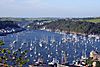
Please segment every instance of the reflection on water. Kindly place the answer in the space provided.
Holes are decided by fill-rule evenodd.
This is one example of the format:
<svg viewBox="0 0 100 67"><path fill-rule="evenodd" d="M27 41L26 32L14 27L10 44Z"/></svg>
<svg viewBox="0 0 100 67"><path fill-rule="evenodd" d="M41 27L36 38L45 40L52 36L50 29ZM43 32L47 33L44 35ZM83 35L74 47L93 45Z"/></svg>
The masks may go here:
<svg viewBox="0 0 100 67"><path fill-rule="evenodd" d="M63 53L65 53L67 57L67 61L70 63L72 63L74 60L79 59L80 59L83 54L86 58L87 57L89 56L89 52L93 50L100 51L100 39L93 38L89 38L84 36L69 34L60 34L52 32L40 31L35 30L31 31L25 31L15 34L10 34L6 36L1 36L0 39L2 39L5 43L6 44L2 47L8 48L12 50L13 50L13 52L17 50L15 49L21 48L23 52L25 49L29 50L29 51L26 57L30 58L30 62L29 62L30 64L36 62L36 60L40 57L42 57L43 58L45 63L51 62L53 58L55 58L61 62L61 58Z"/></svg>

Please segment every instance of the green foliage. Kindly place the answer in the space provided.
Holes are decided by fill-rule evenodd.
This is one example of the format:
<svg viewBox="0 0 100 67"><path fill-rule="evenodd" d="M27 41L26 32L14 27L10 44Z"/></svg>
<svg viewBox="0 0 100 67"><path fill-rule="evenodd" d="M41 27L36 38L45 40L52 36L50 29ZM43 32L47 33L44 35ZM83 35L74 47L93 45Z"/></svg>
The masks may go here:
<svg viewBox="0 0 100 67"><path fill-rule="evenodd" d="M97 67L100 67L100 61L97 61Z"/></svg>
<svg viewBox="0 0 100 67"><path fill-rule="evenodd" d="M4 45L3 41L0 40L0 46Z"/></svg>
<svg viewBox="0 0 100 67"><path fill-rule="evenodd" d="M29 24L28 27L29 25L31 29L36 29L34 30L39 29L44 27L44 26L48 29L52 29L50 30L54 31L58 29L61 31L74 32L80 33L91 34L100 34L100 23L92 23L85 21L78 21L70 19L68 20L62 19L58 19L60 20L53 21L50 23L46 23L43 25L37 25L34 23Z"/></svg>
<svg viewBox="0 0 100 67"><path fill-rule="evenodd" d="M8 62L12 63L12 66L16 66L21 67L28 62L29 62L29 59L24 57L26 56L26 55L28 51L26 50L21 53L21 49L19 49L13 53L12 50L6 49L8 48L2 48L1 46L0 51L0 63L4 64L5 66L5 64L8 65L7 67L10 65ZM3 46L4 45L3 41L0 41L0 45ZM19 55L19 56L18 57L18 55Z"/></svg>
<svg viewBox="0 0 100 67"><path fill-rule="evenodd" d="M88 20L81 20L84 21L96 23L100 23L100 19L90 19Z"/></svg>
<svg viewBox="0 0 100 67"><path fill-rule="evenodd" d="M27 26L30 26L31 29L36 29L34 30L39 29L40 29L44 27L46 27L46 29L51 29L53 31L60 30L61 31L74 32L79 33L92 34L100 34L100 23L91 23L88 21L85 20L92 20L88 18L87 19L77 20L70 19L66 20L64 19L60 19L55 21L49 22L51 23L46 23L43 25L36 25L36 23L31 23ZM85 21L82 21L83 20Z"/></svg>
<svg viewBox="0 0 100 67"><path fill-rule="evenodd" d="M50 23L46 25L45 25L47 29L52 29L50 30L54 31L58 29L61 31L64 30L62 31L73 32L79 33L92 34L100 34L100 23L94 23L79 21L65 20L61 19L63 20L58 20Z"/></svg>
<svg viewBox="0 0 100 67"><path fill-rule="evenodd" d="M90 58L86 60L86 62L87 64L92 65L93 61L92 62L92 58Z"/></svg>
<svg viewBox="0 0 100 67"><path fill-rule="evenodd" d="M90 58L86 60L86 63L90 65L91 66L94 61L93 62L92 58ZM95 61L96 63L96 67L100 67L100 61Z"/></svg>

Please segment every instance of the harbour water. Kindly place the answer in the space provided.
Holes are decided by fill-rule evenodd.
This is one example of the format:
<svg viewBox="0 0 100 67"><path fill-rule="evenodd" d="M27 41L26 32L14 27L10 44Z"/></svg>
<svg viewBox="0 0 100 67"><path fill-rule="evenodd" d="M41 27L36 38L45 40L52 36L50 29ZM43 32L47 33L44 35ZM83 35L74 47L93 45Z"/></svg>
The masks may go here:
<svg viewBox="0 0 100 67"><path fill-rule="evenodd" d="M38 30L32 30L30 31L23 31L18 33L10 34L6 35L8 36L0 36L0 40L3 40L5 43L4 48L9 48L10 50L17 51L15 50L19 48L23 49L20 51L28 50L27 58L28 57L30 59L29 64L32 64L36 62L39 57L42 57L43 58L45 63L51 62L53 58L56 58L59 62L60 64L61 62L61 58L63 53L65 52L66 56L67 56L67 60L69 63L73 63L73 61L80 59L83 54L85 57L89 57L89 55L90 51L94 50L96 51L100 51L100 39L86 37L86 36L79 35L69 34L61 34L53 32L50 32Z"/></svg>

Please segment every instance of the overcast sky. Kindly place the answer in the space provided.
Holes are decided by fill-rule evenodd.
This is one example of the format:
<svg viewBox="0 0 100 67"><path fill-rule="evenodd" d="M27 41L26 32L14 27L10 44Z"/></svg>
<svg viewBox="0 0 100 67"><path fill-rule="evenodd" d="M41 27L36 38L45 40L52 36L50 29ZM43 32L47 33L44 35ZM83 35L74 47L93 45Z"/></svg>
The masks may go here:
<svg viewBox="0 0 100 67"><path fill-rule="evenodd" d="M3 17L80 17L95 16L100 16L100 0L0 0L0 16Z"/></svg>

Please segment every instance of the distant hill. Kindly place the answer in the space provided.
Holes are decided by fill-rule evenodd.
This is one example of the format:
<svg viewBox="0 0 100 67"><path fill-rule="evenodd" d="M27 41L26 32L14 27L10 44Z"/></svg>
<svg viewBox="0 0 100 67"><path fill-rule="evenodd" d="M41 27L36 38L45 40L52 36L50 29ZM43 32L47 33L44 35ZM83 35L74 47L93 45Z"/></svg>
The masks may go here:
<svg viewBox="0 0 100 67"><path fill-rule="evenodd" d="M46 28L48 28L54 30L58 29L62 31L75 32L89 34L100 34L100 23L91 23L84 21L86 22L82 21L78 21L66 20L60 20L53 22L47 25Z"/></svg>
<svg viewBox="0 0 100 67"><path fill-rule="evenodd" d="M70 19L58 19L60 20L53 21L49 23L43 24L45 25L39 25L41 26L37 25L34 25L34 23L29 24L30 28L35 29L40 29L44 27L46 28L44 29L51 29L53 31L60 30L61 31L74 32L79 33L92 34L96 34L100 35L100 23L91 23L87 21L82 21Z"/></svg>
<svg viewBox="0 0 100 67"><path fill-rule="evenodd" d="M94 17L80 18L48 18L50 17L46 18L15 18L9 17L7 18L3 17L5 18L0 18L0 29L4 29L7 30L5 29L13 30L17 30L17 31L23 28L20 27L31 29L37 30L44 29L45 26L45 29L51 29L53 31L57 31L57 30L61 31L70 32L80 33L89 34L96 34L100 35L100 17Z"/></svg>
<svg viewBox="0 0 100 67"><path fill-rule="evenodd" d="M12 33L15 33L21 31L26 29L22 28L19 26L13 21L0 21L0 35L4 35Z"/></svg>

